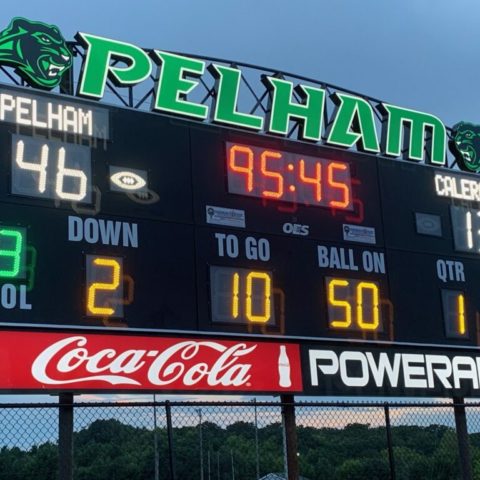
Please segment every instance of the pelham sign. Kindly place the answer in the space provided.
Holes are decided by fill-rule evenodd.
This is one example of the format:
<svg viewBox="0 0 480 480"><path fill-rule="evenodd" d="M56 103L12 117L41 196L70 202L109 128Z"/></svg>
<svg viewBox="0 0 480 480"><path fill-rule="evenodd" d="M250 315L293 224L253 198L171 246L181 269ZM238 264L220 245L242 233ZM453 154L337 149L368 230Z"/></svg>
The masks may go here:
<svg viewBox="0 0 480 480"><path fill-rule="evenodd" d="M146 80L152 73L153 67L157 68L154 100L152 110L200 120L210 120L215 123L243 128L252 131L284 136L290 131L290 121L299 122L299 139L319 143L324 137L327 144L348 148L355 147L359 150L375 154L380 153L393 157L402 156L404 131L409 131L409 141L406 157L411 160L425 161L425 140L427 133L431 136L430 163L441 166L446 162L446 128L439 118L429 114L384 103L377 107L382 119L381 142L377 131L374 108L363 98L339 92L334 93L332 99L337 107L329 121L326 133L323 125L326 90L315 86L299 84L271 76L263 76L262 81L269 93L270 104L265 117L239 111L238 102L242 73L240 69L188 57L157 50L148 53L134 45L84 33L78 33L76 37L86 51L77 95L100 100L104 96L107 78L120 87L136 85ZM188 100L187 96L197 87L206 71L216 79L216 85L213 107ZM301 103L294 100L294 91L300 99ZM120 63L111 64L113 59Z"/></svg>
<svg viewBox="0 0 480 480"><path fill-rule="evenodd" d="M240 88L245 73L236 67L158 50L145 50L135 45L79 31L75 38L84 49L83 63L79 78L77 95L93 99L103 99L108 79L119 87L132 87L148 80L154 73L155 82L151 110L158 112L245 129L250 131L282 136L288 135L293 123L298 125L298 136L300 140L356 149L373 154L381 154L395 158L401 157L418 162L424 162L439 166L446 165L446 129L442 121L433 115L385 103L374 106L362 97L337 91L330 97L336 107L329 119L325 119L327 90L319 86L292 82L279 75L260 75L270 103L264 114L259 115L240 111L239 106ZM13 66L26 82L37 88L51 89L59 85L64 75L72 66L72 56L58 26L16 17L0 34L0 65ZM206 75L212 75L215 81L215 88L210 92L213 100L210 106L193 100L195 91ZM381 127L376 123L376 118L382 118ZM478 170L476 165L464 169Z"/></svg>

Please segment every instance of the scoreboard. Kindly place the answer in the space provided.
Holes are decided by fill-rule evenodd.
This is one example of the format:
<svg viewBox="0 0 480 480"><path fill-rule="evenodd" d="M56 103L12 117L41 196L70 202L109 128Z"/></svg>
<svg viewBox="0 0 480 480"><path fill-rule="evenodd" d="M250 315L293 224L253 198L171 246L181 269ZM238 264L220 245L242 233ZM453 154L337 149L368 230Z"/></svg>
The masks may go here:
<svg viewBox="0 0 480 480"><path fill-rule="evenodd" d="M134 335L193 335L199 338L256 339L299 345L355 345L439 352L473 350L480 344L480 268L480 181L477 175L186 121L161 115L2 86L0 100L0 206L0 322L7 331L43 327L90 329L96 335L127 330Z"/></svg>

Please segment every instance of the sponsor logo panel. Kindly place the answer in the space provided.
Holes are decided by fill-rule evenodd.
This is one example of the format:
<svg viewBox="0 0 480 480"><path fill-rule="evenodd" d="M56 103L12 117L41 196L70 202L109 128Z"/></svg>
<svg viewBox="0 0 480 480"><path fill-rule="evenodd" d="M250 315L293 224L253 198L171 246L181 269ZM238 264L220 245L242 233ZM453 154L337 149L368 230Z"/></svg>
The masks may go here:
<svg viewBox="0 0 480 480"><path fill-rule="evenodd" d="M236 340L158 337L66 333L3 331L0 337L0 350L2 358L0 365L0 389L9 390L114 390L225 391L254 392L302 392L299 345L290 344Z"/></svg>
<svg viewBox="0 0 480 480"><path fill-rule="evenodd" d="M478 396L480 392L480 352L471 350L444 350L424 348L420 349L406 349L376 346L366 347L352 347L324 346L311 344L302 346L302 359L305 394L310 395L417 396Z"/></svg>

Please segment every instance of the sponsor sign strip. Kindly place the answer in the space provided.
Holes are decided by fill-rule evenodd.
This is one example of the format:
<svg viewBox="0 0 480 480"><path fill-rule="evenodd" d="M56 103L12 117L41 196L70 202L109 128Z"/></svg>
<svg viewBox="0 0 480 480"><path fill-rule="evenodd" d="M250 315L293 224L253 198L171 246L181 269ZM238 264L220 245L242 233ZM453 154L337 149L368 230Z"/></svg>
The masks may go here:
<svg viewBox="0 0 480 480"><path fill-rule="evenodd" d="M416 396L478 396L480 392L480 354L473 350L455 351L430 348L418 349L375 346L367 347L349 347L319 343L298 344L266 340L198 338L66 332L44 332L21 330L7 330L0 333L0 391L44 392L73 391L127 391L131 392L152 391L187 392L264 393L268 394L287 392L309 395Z"/></svg>
<svg viewBox="0 0 480 480"><path fill-rule="evenodd" d="M37 391L144 391L148 390L190 392L198 391L233 392L299 392L303 391L301 374L299 345L285 343L228 340L99 334L16 331L2 331L0 338L0 350L2 358L0 365L0 390Z"/></svg>
<svg viewBox="0 0 480 480"><path fill-rule="evenodd" d="M413 396L478 396L480 392L480 354L476 351L454 351L434 349L411 349L372 347L350 348L310 344L302 347L302 353L305 394L310 395Z"/></svg>

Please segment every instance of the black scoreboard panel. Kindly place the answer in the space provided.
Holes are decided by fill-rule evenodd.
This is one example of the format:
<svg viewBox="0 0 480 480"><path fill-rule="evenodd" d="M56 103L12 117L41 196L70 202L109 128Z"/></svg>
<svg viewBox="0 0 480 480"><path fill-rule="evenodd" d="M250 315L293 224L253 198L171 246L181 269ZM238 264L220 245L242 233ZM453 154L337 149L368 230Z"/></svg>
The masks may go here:
<svg viewBox="0 0 480 480"><path fill-rule="evenodd" d="M391 299L394 304L395 318L395 337L396 341L459 345L480 345L480 297L478 290L480 275L480 251L477 241L480 230L476 224L480 203L475 200L475 190L479 180L478 176L455 171L379 159L379 174L383 208L383 225L385 234Z"/></svg>
<svg viewBox="0 0 480 480"><path fill-rule="evenodd" d="M309 225L308 237L331 241L343 242L342 225L353 223L368 225L381 225L380 204L376 162L365 156L267 137L243 134L221 128L199 127L191 128L192 159L195 219L198 224L206 224L205 205L216 205L245 211L248 217L248 230L272 234L284 234L284 223ZM320 163L319 190L322 200L331 193L331 201L347 205L330 207L310 198L303 202L298 197L299 185L310 192L314 192L317 171L311 162L302 169L301 160L306 157L314 158ZM336 164L349 167L350 181L335 187L328 184L328 167ZM229 191L229 181L233 177L246 184L248 180L247 166L249 153L253 167L251 171L252 191L256 190L255 196L249 196L248 187L242 193ZM377 245L383 245L382 231L378 229ZM290 159L278 166L279 160L274 154ZM235 159L238 171L232 172L231 165ZM342 185L347 185L349 191L347 196L342 189ZM235 156L230 153L235 146L239 148ZM265 161L262 173L261 157L263 153ZM331 170L338 175L338 170ZM289 201L282 201L285 196ZM282 184L280 189L279 178Z"/></svg>
<svg viewBox="0 0 480 480"><path fill-rule="evenodd" d="M122 232L119 237L119 246L92 244L84 241L68 241L68 229L77 233L89 223L80 226L80 216L59 210L39 207L3 204L0 237L3 249L0 254L6 272L12 268L12 256L6 257L15 247L2 232L24 227L26 278L2 278L2 322L26 323L37 325L43 324L155 328L191 329L194 324L196 295L192 275L192 267L194 263L193 230L192 225L136 220L140 242L138 248L124 247ZM114 279L114 269L117 265L120 269L118 281ZM17 293L12 293L5 285L17 286ZM121 221L125 218L108 216L109 221ZM106 217L98 215L95 220L106 222ZM94 308L88 308L89 298L94 301ZM101 308L112 310L102 312Z"/></svg>
<svg viewBox="0 0 480 480"><path fill-rule="evenodd" d="M0 123L1 159L4 171L0 194L2 201L63 209L77 211L87 214L121 215L127 217L191 223L192 215L192 204L189 129L178 122L155 115L119 108L109 108L110 139L84 138L74 135ZM20 192L12 195L12 178L20 169L15 161L18 153L18 142L28 138L32 143L30 150L24 149L24 164L28 163L27 154L35 158L29 162L41 164L42 147L49 146L49 152L45 166L47 181L54 184L58 170L59 148L65 148L65 164L68 168L69 158L73 157L80 146L88 150L91 158L92 172L92 200L57 201L55 205L47 191L55 189L46 185L46 195L38 194L39 180L39 171L23 169L31 175L30 194ZM133 196L134 192L124 192L112 191L109 182L111 166L145 171L151 191L144 199L141 194ZM69 188L75 195L79 193L79 184L74 184Z"/></svg>
<svg viewBox="0 0 480 480"><path fill-rule="evenodd" d="M295 336L390 340L391 323L384 299L388 298L388 283L385 276L351 270L341 273L333 267L318 268L318 241L311 239L303 239L285 235L267 235L227 230L220 227L215 229L202 227L197 230L197 276L200 328L209 331L265 333ZM235 313L232 305L234 297L238 297L239 308L247 309L246 277L242 269L259 276L256 282L261 289L259 305L253 307L251 317L265 316L264 296L267 288L271 296L272 314L268 320L260 318L251 320ZM219 258L218 253L219 238L224 240L233 235L238 240L239 254L237 258L229 258L227 254ZM246 258L249 242L260 250L263 239L269 242L270 256L268 260ZM362 309L364 328L359 328L356 295L356 289L361 282L365 284L359 295L367 305ZM371 307L373 290L378 296L378 327L368 330L375 321ZM212 269L224 268L223 288L215 285ZM352 246L352 259L361 259L362 249ZM328 251L341 249L338 244L326 243L320 246ZM260 276L267 273L272 281L268 287ZM338 306L332 307L329 319L329 286L330 290L330 304L337 302ZM234 272L239 272L238 287L234 285ZM213 318L212 313L221 310L222 318ZM379 254L381 249L369 249ZM338 324L331 324L336 319Z"/></svg>
<svg viewBox="0 0 480 480"><path fill-rule="evenodd" d="M88 137L0 121L0 288L0 321L4 324L107 327L212 333L274 335L291 338L372 341L461 346L478 345L480 297L476 287L480 278L480 207L473 194L478 186L477 176L432 167L241 132L67 98L71 105L107 111L108 138ZM59 103L64 99L50 95L35 94Z"/></svg>

